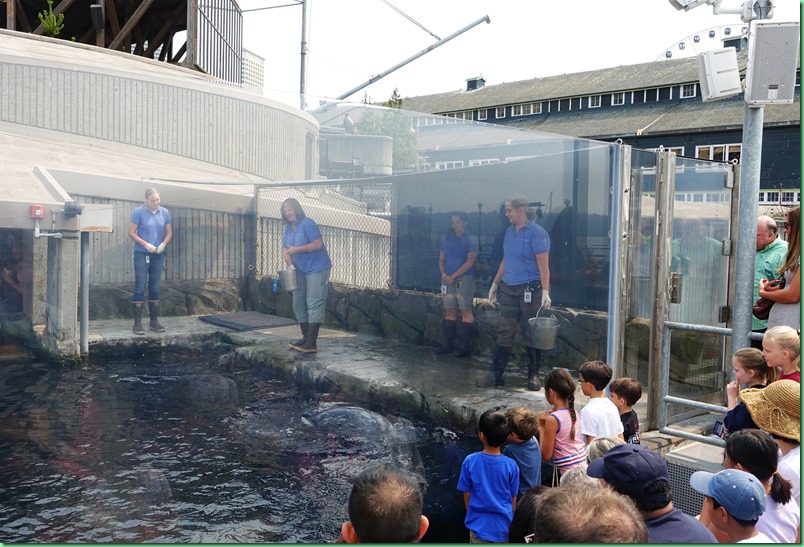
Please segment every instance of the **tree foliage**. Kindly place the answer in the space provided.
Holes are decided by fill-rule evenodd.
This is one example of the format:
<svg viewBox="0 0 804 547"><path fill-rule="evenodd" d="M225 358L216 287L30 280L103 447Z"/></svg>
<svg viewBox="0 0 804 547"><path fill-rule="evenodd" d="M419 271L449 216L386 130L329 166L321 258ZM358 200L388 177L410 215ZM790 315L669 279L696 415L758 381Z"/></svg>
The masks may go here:
<svg viewBox="0 0 804 547"><path fill-rule="evenodd" d="M395 88L390 99L382 105L390 108L384 110L366 109L360 120L359 128L361 133L367 135L383 135L393 137L393 170L415 167L417 157L416 142L416 133L412 130L409 117L401 109L403 101L397 89Z"/></svg>

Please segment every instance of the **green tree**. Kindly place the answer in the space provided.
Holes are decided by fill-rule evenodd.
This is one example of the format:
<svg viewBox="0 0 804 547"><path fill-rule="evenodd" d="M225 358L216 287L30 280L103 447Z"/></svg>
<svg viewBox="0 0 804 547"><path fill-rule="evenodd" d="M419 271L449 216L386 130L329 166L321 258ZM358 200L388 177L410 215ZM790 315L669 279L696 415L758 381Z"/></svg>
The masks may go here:
<svg viewBox="0 0 804 547"><path fill-rule="evenodd" d="M409 117L401 108L403 101L397 89L395 88L390 99L382 105L388 107L387 109L380 111L368 108L360 118L359 129L361 134L370 135L383 135L393 137L393 169L413 168L416 163L417 153L416 146L417 142L416 133L412 130Z"/></svg>

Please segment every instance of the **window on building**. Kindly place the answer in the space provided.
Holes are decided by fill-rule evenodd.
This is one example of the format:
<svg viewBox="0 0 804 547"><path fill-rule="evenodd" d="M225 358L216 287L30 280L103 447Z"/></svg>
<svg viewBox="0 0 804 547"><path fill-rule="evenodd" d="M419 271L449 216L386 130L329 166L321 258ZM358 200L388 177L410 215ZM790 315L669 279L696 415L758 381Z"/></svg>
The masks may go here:
<svg viewBox="0 0 804 547"><path fill-rule="evenodd" d="M487 159L481 159L469 160L469 167L477 166L486 165L497 163L499 163L499 159L495 158L489 158Z"/></svg>
<svg viewBox="0 0 804 547"><path fill-rule="evenodd" d="M436 170L444 170L449 169L460 168L464 166L464 163L461 159L456 161L452 161L436 162L435 165Z"/></svg>
<svg viewBox="0 0 804 547"><path fill-rule="evenodd" d="M723 162L735 160L739 162L741 155L741 144L728 144L724 145L716 145L696 146L696 158L714 161L719 161Z"/></svg>
<svg viewBox="0 0 804 547"><path fill-rule="evenodd" d="M778 203L779 199L779 192L767 192L766 195L766 199L768 203Z"/></svg>
<svg viewBox="0 0 804 547"><path fill-rule="evenodd" d="M624 105L625 103L625 95L624 91L619 93L613 93L611 97L612 102L612 106L617 106Z"/></svg>
<svg viewBox="0 0 804 547"><path fill-rule="evenodd" d="M684 147L682 146L678 146L674 147L670 146L668 147L664 147L663 150L667 151L671 151L675 153L678 157L683 157L684 155ZM655 152L659 151L659 148L648 148L650 149L645 149L647 150Z"/></svg>
<svg viewBox="0 0 804 547"><path fill-rule="evenodd" d="M684 99L685 98L692 98L696 97L696 84L685 84L681 86L681 91L680 98Z"/></svg>
<svg viewBox="0 0 804 547"><path fill-rule="evenodd" d="M498 119L505 118L506 116L506 111L505 107L497 107L495 111L495 117Z"/></svg>
<svg viewBox="0 0 804 547"><path fill-rule="evenodd" d="M594 96L590 96L588 99L588 107L591 108L596 108L601 106L601 95L598 95Z"/></svg>
<svg viewBox="0 0 804 547"><path fill-rule="evenodd" d="M488 110L486 109L481 109L479 110L478 111L478 120L486 120L488 115Z"/></svg>
<svg viewBox="0 0 804 547"><path fill-rule="evenodd" d="M700 193L694 193L693 196L693 202L703 202L704 200L704 194Z"/></svg>
<svg viewBox="0 0 804 547"><path fill-rule="evenodd" d="M795 193L786 191L782 193L782 202L788 204L796 203L795 202Z"/></svg>

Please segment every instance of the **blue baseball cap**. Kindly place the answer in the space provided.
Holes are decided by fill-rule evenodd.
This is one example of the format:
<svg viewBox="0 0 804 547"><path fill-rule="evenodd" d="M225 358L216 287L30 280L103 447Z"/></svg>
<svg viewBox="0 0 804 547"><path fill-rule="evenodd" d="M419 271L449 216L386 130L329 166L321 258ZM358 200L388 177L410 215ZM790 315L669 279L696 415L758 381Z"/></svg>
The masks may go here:
<svg viewBox="0 0 804 547"><path fill-rule="evenodd" d="M659 454L643 445L627 444L622 444L613 447L603 456L592 461L587 468L587 473L590 477L603 479L616 491L629 497L638 502L651 502L660 503L667 500L668 496L667 492L656 494L646 494L646 489L660 480L669 481L667 466Z"/></svg>
<svg viewBox="0 0 804 547"><path fill-rule="evenodd" d="M738 469L726 469L715 474L703 471L696 471L690 478L690 486L695 490L715 500L731 515L736 518L747 521L754 521L766 510L766 494L765 489L761 483L754 475Z"/></svg>

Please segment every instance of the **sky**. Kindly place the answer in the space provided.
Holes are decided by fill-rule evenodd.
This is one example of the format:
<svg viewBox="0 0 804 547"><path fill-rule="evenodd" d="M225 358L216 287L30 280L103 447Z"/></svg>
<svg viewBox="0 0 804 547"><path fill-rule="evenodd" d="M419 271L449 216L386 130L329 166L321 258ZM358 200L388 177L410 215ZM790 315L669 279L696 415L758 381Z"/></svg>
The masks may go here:
<svg viewBox="0 0 804 547"><path fill-rule="evenodd" d="M675 59L718 47L726 25L738 34L745 25L738 14L714 14L712 6L703 5L686 12L676 10L668 0L308 0L308 46L306 87L309 107L318 106L312 97L338 97L427 48L446 37L488 16L491 23L483 22L347 98L352 101L384 102L396 87L403 98L465 89L466 79L483 76L487 85L655 61L672 49ZM290 4L295 0L238 0L244 20L244 47L265 59L265 95L298 107L299 103L301 30L302 9L300 5L255 11L249 9ZM775 0L772 22L800 21L801 5L798 0ZM739 10L743 0L722 0L721 10ZM716 29L717 39L708 38L709 29ZM696 34L703 36L696 46L691 37ZM677 48L680 41L685 41L685 50Z"/></svg>

